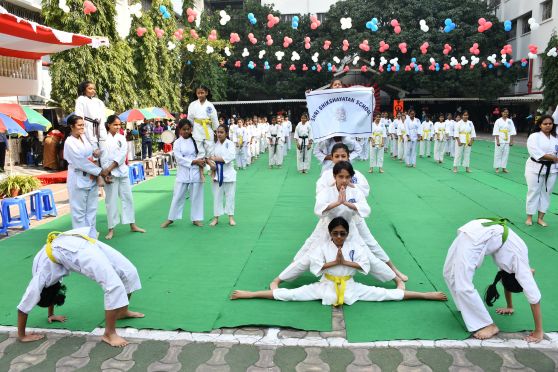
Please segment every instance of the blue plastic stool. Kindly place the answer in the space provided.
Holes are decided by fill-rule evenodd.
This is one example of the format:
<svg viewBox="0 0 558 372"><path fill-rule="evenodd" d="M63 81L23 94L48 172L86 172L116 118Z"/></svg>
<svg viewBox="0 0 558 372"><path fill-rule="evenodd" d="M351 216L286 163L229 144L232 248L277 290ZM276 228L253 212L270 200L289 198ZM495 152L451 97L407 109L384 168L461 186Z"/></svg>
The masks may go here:
<svg viewBox="0 0 558 372"><path fill-rule="evenodd" d="M4 235L8 236L8 230L4 223L4 219L2 216L2 221L0 223L0 234L6 234Z"/></svg>
<svg viewBox="0 0 558 372"><path fill-rule="evenodd" d="M25 230L29 229L30 223L26 205L25 199L21 198L8 198L2 200L2 217L5 227L17 227L21 226ZM10 209L10 206L17 206L19 209L19 217L12 217Z"/></svg>
<svg viewBox="0 0 558 372"><path fill-rule="evenodd" d="M134 185L135 183L134 172L135 174L133 167L131 166L129 166L129 177L130 185Z"/></svg>
<svg viewBox="0 0 558 372"><path fill-rule="evenodd" d="M166 160L164 160L163 173L164 176L170 176L170 174L168 164Z"/></svg>
<svg viewBox="0 0 558 372"><path fill-rule="evenodd" d="M129 172L130 181L131 185L133 185L142 181L142 171L138 166L139 163L133 163L129 168ZM146 177L144 176L143 176L144 179Z"/></svg>
<svg viewBox="0 0 558 372"><path fill-rule="evenodd" d="M37 220L41 220L45 215L57 216L57 211L52 190L48 189L39 190L31 196L31 212L29 213L29 217L36 216Z"/></svg>
<svg viewBox="0 0 558 372"><path fill-rule="evenodd" d="M137 168L140 180L142 181L146 180L145 173L145 169L143 163L139 162L140 163L135 163L135 167Z"/></svg>

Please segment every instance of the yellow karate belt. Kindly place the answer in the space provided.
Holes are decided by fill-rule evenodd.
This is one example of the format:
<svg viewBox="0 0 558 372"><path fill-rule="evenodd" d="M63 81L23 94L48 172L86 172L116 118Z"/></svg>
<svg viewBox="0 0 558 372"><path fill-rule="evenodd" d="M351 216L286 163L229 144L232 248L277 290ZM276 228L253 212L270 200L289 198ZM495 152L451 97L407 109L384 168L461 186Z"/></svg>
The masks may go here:
<svg viewBox="0 0 558 372"><path fill-rule="evenodd" d="M507 129L500 129L499 132L504 134L504 141L508 141L508 136L509 130Z"/></svg>
<svg viewBox="0 0 558 372"><path fill-rule="evenodd" d="M238 136L238 142L239 146L242 146L243 144L243 137L240 133Z"/></svg>
<svg viewBox="0 0 558 372"><path fill-rule="evenodd" d="M336 306L343 305L344 303L344 295L346 287L346 281L350 279L352 277L350 276L334 276L327 273L325 275L326 278L334 283L337 297L337 300L335 304L332 305Z"/></svg>
<svg viewBox="0 0 558 372"><path fill-rule="evenodd" d="M373 135L374 141L374 145L378 145L378 148L382 141L382 133L374 133Z"/></svg>
<svg viewBox="0 0 558 372"><path fill-rule="evenodd" d="M404 137L405 137L406 133L406 131L401 131L401 139L400 137L399 142L402 142Z"/></svg>
<svg viewBox="0 0 558 372"><path fill-rule="evenodd" d="M46 246L45 250L48 257L51 261L58 264L58 263L54 257L52 251L52 243L58 236L62 235L69 236L73 236L80 237L86 240L92 244L93 244L97 241L96 240L86 235L82 234L72 233L74 234L67 234L57 231L53 231L48 234L46 242Z"/></svg>
<svg viewBox="0 0 558 372"><path fill-rule="evenodd" d="M431 138L430 137L430 132L432 131L428 130L423 130L423 140Z"/></svg>
<svg viewBox="0 0 558 372"><path fill-rule="evenodd" d="M469 145L470 137L470 132L459 132L460 135L465 135L466 137L466 141L465 145Z"/></svg>
<svg viewBox="0 0 558 372"><path fill-rule="evenodd" d="M446 130L441 129L439 130L438 131L438 140L441 141L444 139L445 131Z"/></svg>
<svg viewBox="0 0 558 372"><path fill-rule="evenodd" d="M199 124L202 125L204 130L206 139L209 140L210 138L209 130L208 129L208 125L211 124L211 120L209 119L195 119L194 122Z"/></svg>

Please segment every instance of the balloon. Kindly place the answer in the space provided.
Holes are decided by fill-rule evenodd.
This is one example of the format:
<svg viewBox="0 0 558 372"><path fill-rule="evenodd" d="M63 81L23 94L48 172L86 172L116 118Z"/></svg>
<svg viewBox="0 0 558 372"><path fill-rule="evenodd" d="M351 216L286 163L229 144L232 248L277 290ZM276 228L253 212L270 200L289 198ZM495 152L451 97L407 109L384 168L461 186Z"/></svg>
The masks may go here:
<svg viewBox="0 0 558 372"><path fill-rule="evenodd" d="M326 40L324 42L323 49L328 50L330 48L331 42L332 41Z"/></svg>
<svg viewBox="0 0 558 372"><path fill-rule="evenodd" d="M187 8L186 12L187 14L187 19L189 23L193 23L198 15L197 11L194 10L190 8Z"/></svg>
<svg viewBox="0 0 558 372"><path fill-rule="evenodd" d="M398 46L401 52L405 54L406 52L407 54L407 43L400 43Z"/></svg>
<svg viewBox="0 0 558 372"><path fill-rule="evenodd" d="M267 35L266 38L266 44L269 46L273 45L273 40L271 36L272 35Z"/></svg>
<svg viewBox="0 0 558 372"><path fill-rule="evenodd" d="M237 42L240 42L240 38L238 34L236 33L231 33L230 36L229 40L231 44L233 44Z"/></svg>
<svg viewBox="0 0 558 372"><path fill-rule="evenodd" d="M350 45L349 44L348 40L344 39L346 40L343 40L343 43L342 50L346 52L347 51L348 51Z"/></svg>
<svg viewBox="0 0 558 372"><path fill-rule="evenodd" d="M154 28L155 35L156 33L157 38L161 38L164 35L165 31L157 27Z"/></svg>
<svg viewBox="0 0 558 372"><path fill-rule="evenodd" d="M512 22L510 20L506 20L505 22L504 20L504 30L507 32L511 31L513 26L512 27Z"/></svg>
<svg viewBox="0 0 558 372"><path fill-rule="evenodd" d="M83 4L83 13L87 15L91 14L96 12L97 10L96 6L90 1L89 0L85 0Z"/></svg>
<svg viewBox="0 0 558 372"><path fill-rule="evenodd" d="M208 37L208 40L214 41L217 40L217 32L214 28L210 33Z"/></svg>
<svg viewBox="0 0 558 372"><path fill-rule="evenodd" d="M147 33L147 29L143 27L140 27L136 28L136 33L138 37L142 37L145 33L146 31Z"/></svg>
<svg viewBox="0 0 558 372"><path fill-rule="evenodd" d="M352 28L352 20L349 16L348 18L341 18L340 21L341 25L341 29L344 30Z"/></svg>

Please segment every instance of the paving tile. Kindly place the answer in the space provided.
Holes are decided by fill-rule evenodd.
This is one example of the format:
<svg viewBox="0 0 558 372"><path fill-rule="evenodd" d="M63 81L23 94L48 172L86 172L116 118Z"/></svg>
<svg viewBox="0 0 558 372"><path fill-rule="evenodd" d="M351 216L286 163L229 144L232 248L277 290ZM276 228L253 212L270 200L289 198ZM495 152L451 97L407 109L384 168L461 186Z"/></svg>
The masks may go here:
<svg viewBox="0 0 558 372"><path fill-rule="evenodd" d="M520 350L514 350L515 359L520 363L525 366L527 366L536 371L555 371L558 367L552 359L547 355L537 350L529 349L522 349Z"/></svg>
<svg viewBox="0 0 558 372"><path fill-rule="evenodd" d="M7 346L4 351L4 355L0 361L0 371L9 371L12 360L23 354L25 354L39 347L48 340L44 338L35 342L23 343L16 340ZM7 342L8 340L3 341Z"/></svg>
<svg viewBox="0 0 558 372"><path fill-rule="evenodd" d="M452 365L453 359L451 355L447 353L442 349L438 348L419 348L416 355L417 359L422 363L430 367L434 371L448 371L450 366Z"/></svg>
<svg viewBox="0 0 558 372"><path fill-rule="evenodd" d="M89 363L90 359L89 354L94 349L98 342L98 341L91 340L86 336L86 342L76 351L70 355L59 359L56 363L56 371L72 371L76 370L85 366Z"/></svg>
<svg viewBox="0 0 558 372"><path fill-rule="evenodd" d="M403 360L401 364L397 368L397 372L432 372L432 369L428 366L423 364L417 357L417 349L412 347L402 347L397 350L403 355Z"/></svg>
<svg viewBox="0 0 558 372"><path fill-rule="evenodd" d="M148 340L140 343L134 355L134 359L135 363L133 367L128 372L135 372L146 371L151 364L158 361L164 357L168 350L170 346L169 342L162 341Z"/></svg>
<svg viewBox="0 0 558 372"><path fill-rule="evenodd" d="M100 372L102 363L109 359L113 358L122 352L121 348L112 347L104 342L98 342L91 350L89 354L89 362L85 365L84 370L91 371L95 370Z"/></svg>
<svg viewBox="0 0 558 372"><path fill-rule="evenodd" d="M398 350L391 348L379 348L370 350L368 355L371 362L375 364L383 371L395 371L400 364L403 360L403 356Z"/></svg>
<svg viewBox="0 0 558 372"><path fill-rule="evenodd" d="M207 362L212 356L215 346L210 343L189 343L183 347L181 352L178 356L178 360L181 364L183 369L187 371L194 371L198 366Z"/></svg>
<svg viewBox="0 0 558 372"><path fill-rule="evenodd" d="M46 351L46 358L40 363L30 368L26 369L26 371L35 372L52 371L56 369L57 361L78 351L86 341L85 337L68 336L60 338L60 339Z"/></svg>
<svg viewBox="0 0 558 372"><path fill-rule="evenodd" d="M277 349L274 358L275 365L276 365L283 371L294 371L296 366L306 358L306 351L301 347L292 346L288 346Z"/></svg>
<svg viewBox="0 0 558 372"><path fill-rule="evenodd" d="M503 360L502 371L515 371L513 370L528 372L536 372L532 369L527 367L522 364L516 359L512 349L505 350L503 349L498 349L493 351L500 356Z"/></svg>
<svg viewBox="0 0 558 372"><path fill-rule="evenodd" d="M314 347L309 347L305 348L306 357L301 363L297 364L295 370L298 372L305 372L316 371L325 372L330 371L330 366L329 366L321 360L320 355L321 351L320 348Z"/></svg>
<svg viewBox="0 0 558 372"><path fill-rule="evenodd" d="M231 372L243 372L247 370L251 366L256 364L260 358L260 352L257 346L250 345L233 345L225 356L225 362L229 365Z"/></svg>
<svg viewBox="0 0 558 372"><path fill-rule="evenodd" d="M353 362L355 358L354 354L348 349L342 348L321 348L320 359L328 365L332 371L341 371L346 370L349 364Z"/></svg>
<svg viewBox="0 0 558 372"><path fill-rule="evenodd" d="M494 352L490 350L478 348L470 348L465 351L466 358L474 365L478 366L486 372L499 372L503 364L502 358Z"/></svg>
<svg viewBox="0 0 558 372"><path fill-rule="evenodd" d="M467 349L448 349L444 350L454 359L449 369L450 372L483 372L481 368L477 366L475 366L467 359L466 354Z"/></svg>

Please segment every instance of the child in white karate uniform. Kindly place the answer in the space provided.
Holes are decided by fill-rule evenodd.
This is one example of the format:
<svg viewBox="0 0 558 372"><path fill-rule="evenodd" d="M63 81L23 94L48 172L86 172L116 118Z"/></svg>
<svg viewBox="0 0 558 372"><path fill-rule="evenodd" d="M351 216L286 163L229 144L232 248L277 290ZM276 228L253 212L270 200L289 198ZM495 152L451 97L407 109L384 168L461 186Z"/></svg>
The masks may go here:
<svg viewBox="0 0 558 372"><path fill-rule="evenodd" d="M307 114L301 115L301 120L295 128L294 136L297 146L297 167L298 171L302 173L306 173L309 171L311 163L311 149L313 141L312 128L308 121L308 117Z"/></svg>
<svg viewBox="0 0 558 372"><path fill-rule="evenodd" d="M183 212L186 194L189 190L191 205L191 220L194 225L199 227L203 226L204 212L203 208L204 196L204 191L200 168L201 169L205 168L206 163L205 159L199 158L199 147L192 134L193 126L187 119L181 119L178 125L179 137L173 144L173 153L177 163L177 174L173 192L173 196L167 220L161 224L161 228L166 228L176 220L182 219Z"/></svg>
<svg viewBox="0 0 558 372"><path fill-rule="evenodd" d="M431 147L431 143L433 135L433 124L431 120L429 115L427 115L426 120L422 122L420 129L419 128L421 135L421 139L419 147L419 155L421 158L425 156L430 158Z"/></svg>
<svg viewBox="0 0 558 372"><path fill-rule="evenodd" d="M470 160L471 148L476 137L476 134L473 122L468 120L469 116L468 111L463 111L463 119L456 124L454 130L454 134L456 145L453 172L457 174L458 166L462 166L466 168L466 172L470 174Z"/></svg>
<svg viewBox="0 0 558 372"><path fill-rule="evenodd" d="M136 225L132 194L129 176L129 169L126 163L127 149L126 138L120 133L121 121L116 115L110 115L107 119L106 125L108 134L101 155L101 166L111 171L110 182L105 185L106 196L105 201L107 214L108 232L104 239L110 240L113 236L115 227L119 222L118 199L120 199L122 206L122 224L129 224L131 231L136 232L145 233L145 230Z"/></svg>
<svg viewBox="0 0 558 372"><path fill-rule="evenodd" d="M331 157L333 147L337 144L341 143L346 145L350 152L350 160L353 161L358 157L362 150L360 144L352 137L347 136L343 137L337 136L322 141L316 144L314 151L314 154L322 166L321 173L322 174L327 171L330 171L333 167L333 163Z"/></svg>
<svg viewBox="0 0 558 372"><path fill-rule="evenodd" d="M97 177L101 175L102 179L106 177L111 173L106 169L99 168L96 158L100 157L101 153L99 149L93 150L92 146L85 136L85 127L84 120L80 117L76 115L72 115L66 120L71 129L71 133L66 139L64 146L64 157L68 162L68 170L67 185L72 223L72 228L89 227L89 236L97 239L96 216L98 204L98 186Z"/></svg>
<svg viewBox="0 0 558 372"><path fill-rule="evenodd" d="M558 173L558 141L555 124L552 117L548 115L543 115L539 120L534 133L529 136L527 143L527 148L530 156L527 160L525 167L525 176L528 188L526 200L526 210L527 216L526 225L531 226L533 223L532 219L534 214L538 213L537 223L541 226L547 227L544 217L550 205L551 198L557 177Z"/></svg>
<svg viewBox="0 0 558 372"><path fill-rule="evenodd" d="M383 112L381 115L381 123L383 124L386 131L386 137L384 143L384 151L386 152L390 152L391 146L391 139L389 135L389 131L391 124L391 120L389 119L388 112Z"/></svg>
<svg viewBox="0 0 558 372"><path fill-rule="evenodd" d="M213 104L207 99L210 93L208 88L204 86L201 86L196 89L197 100L190 103L187 118L193 126L192 136L195 141L199 144L198 149L200 158L203 158L211 156L213 152L214 140L214 131L219 124L218 119L217 112Z"/></svg>
<svg viewBox="0 0 558 372"><path fill-rule="evenodd" d="M112 346L117 347L124 347L128 342L116 333L116 320L126 318L143 318L144 314L130 311L128 307L131 294L141 288L141 284L137 270L131 262L118 251L107 245L88 236L89 232L88 228L80 228L61 233L53 232L48 235L46 245L42 247L33 259L32 278L18 306L18 337L21 342L29 342L41 339L45 336L26 332L27 316L36 305L48 308L48 322L66 322L66 316L54 314L54 305L61 306L65 301L65 286L61 284L62 278L73 272L81 273L99 284L104 292L105 328L102 340Z"/></svg>
<svg viewBox="0 0 558 372"><path fill-rule="evenodd" d="M408 140L407 131L405 123L406 120L403 115L398 113L398 122L397 129L398 145L397 156L400 161L406 160L407 156L407 144Z"/></svg>
<svg viewBox="0 0 558 372"><path fill-rule="evenodd" d="M229 218L229 223L232 227L236 225L234 218L236 179L236 171L234 170L235 148L234 143L227 138L227 127L221 124L217 129L217 143L216 141L214 156L208 159L209 164L211 168L215 173L212 185L212 189L214 198L214 217L209 226L214 226L218 224L218 220L221 215L227 214Z"/></svg>
<svg viewBox="0 0 558 372"><path fill-rule="evenodd" d="M434 133L434 160L439 163L442 163L444 159L445 149L447 141L446 138L447 135L446 130L446 123L444 119L444 115L440 113L438 121L434 125L433 131Z"/></svg>
<svg viewBox="0 0 558 372"><path fill-rule="evenodd" d="M285 136L282 125L278 123L278 119L273 116L271 125L269 128L268 136L269 152L269 168L271 169L275 166L280 168L282 166L284 153L283 149Z"/></svg>
<svg viewBox="0 0 558 372"><path fill-rule="evenodd" d="M369 273L370 267L367 250L360 245L352 243L349 238L350 224L342 217L335 217L327 225L328 236L312 253L310 261L310 269L313 274L321 277L319 282L293 289L275 288L270 290L253 292L240 290L234 290L230 299L264 298L285 301L302 301L321 300L323 305L341 306L345 304L351 305L357 301L395 301L415 299L446 301L448 296L441 292L413 292L400 289L388 289L369 286L355 282L353 278L357 271L365 274ZM354 206L340 194L340 199L334 204L345 205L350 209Z"/></svg>
<svg viewBox="0 0 558 372"><path fill-rule="evenodd" d="M381 121L381 117L379 113L376 113L374 119L372 126L372 133L369 139L370 155L370 164L369 173L373 173L374 167L378 167L380 173L384 173L383 169L384 151L385 142L387 138L387 135L385 125Z"/></svg>
<svg viewBox="0 0 558 372"><path fill-rule="evenodd" d="M530 342L537 342L543 339L542 319L540 305L541 295L529 265L528 252L527 246L521 238L507 226L507 220L498 218L473 220L458 229L458 235L449 249L444 268L444 278L456 305L462 316L468 331L473 333L474 338L487 339L497 334L499 330L484 305L480 295L474 286L473 277L477 268L481 266L486 256L491 256L500 270L494 282L487 291L485 300L490 307L499 296L495 288L498 281L502 279L504 285L507 307L495 310L499 314L513 314L512 293L523 291L531 307L535 322L535 330L528 335L525 339Z"/></svg>
<svg viewBox="0 0 558 372"><path fill-rule="evenodd" d="M509 118L509 110L505 107L502 111L502 117L496 120L494 124L493 133L495 140L494 165L495 171L497 174L501 168L504 173L508 173L507 166L510 148L513 144L513 136L517 135L513 120Z"/></svg>
<svg viewBox="0 0 558 372"><path fill-rule="evenodd" d="M391 138L392 147L391 154L393 159L399 158L398 157L398 146L399 148L398 133L397 135L399 125L401 125L401 121L400 119L401 115L398 111L396 118L391 122L389 131Z"/></svg>
<svg viewBox="0 0 558 372"><path fill-rule="evenodd" d="M236 162L238 169L246 169L246 153L245 155L247 144L245 139L246 137L246 130L243 118L238 118L238 125L233 136L233 141L236 147Z"/></svg>
<svg viewBox="0 0 558 372"><path fill-rule="evenodd" d="M405 120L406 134L407 139L406 148L406 163L407 167L416 167L417 144L422 138L420 133L420 129L421 123L419 119L415 117L415 111L410 109L409 114L409 118Z"/></svg>
<svg viewBox="0 0 558 372"><path fill-rule="evenodd" d="M455 127L457 122L453 119L453 117L451 113L447 113L447 118L445 122L446 126L447 141L446 146L446 154L452 157L456 156L455 155L456 146L455 137Z"/></svg>

